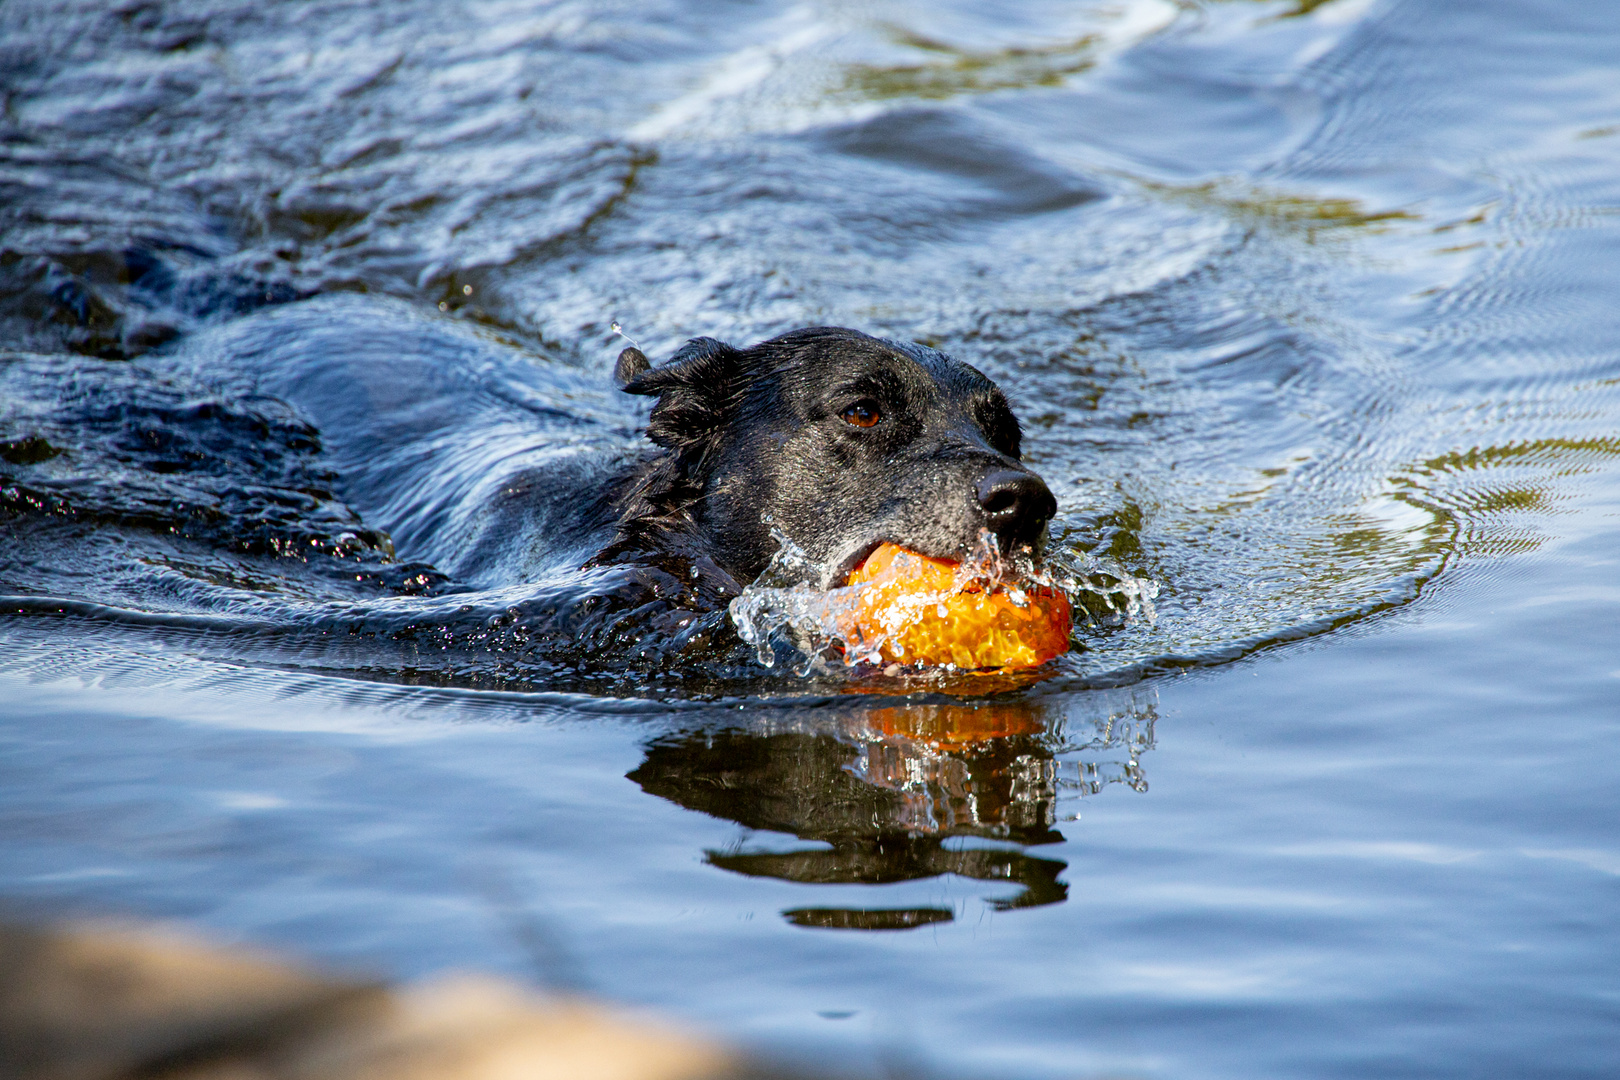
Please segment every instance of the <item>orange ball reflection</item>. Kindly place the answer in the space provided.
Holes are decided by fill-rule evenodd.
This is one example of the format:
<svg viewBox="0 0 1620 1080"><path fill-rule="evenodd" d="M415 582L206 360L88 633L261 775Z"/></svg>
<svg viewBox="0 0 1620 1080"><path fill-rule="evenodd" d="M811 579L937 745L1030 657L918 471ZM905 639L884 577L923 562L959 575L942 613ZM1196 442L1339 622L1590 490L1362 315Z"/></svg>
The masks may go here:
<svg viewBox="0 0 1620 1080"><path fill-rule="evenodd" d="M971 748L990 741L1018 735L1038 735L1044 733L1046 725L1040 711L1020 702L973 705L933 704L875 708L865 714L866 725L873 731L935 745L942 749Z"/></svg>

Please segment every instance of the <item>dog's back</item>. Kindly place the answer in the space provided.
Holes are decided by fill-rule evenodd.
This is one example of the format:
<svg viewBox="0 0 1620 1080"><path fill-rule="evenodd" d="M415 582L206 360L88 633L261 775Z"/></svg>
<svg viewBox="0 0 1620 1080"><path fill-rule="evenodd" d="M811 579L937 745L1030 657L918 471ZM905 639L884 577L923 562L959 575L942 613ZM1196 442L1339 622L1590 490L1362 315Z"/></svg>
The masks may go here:
<svg viewBox="0 0 1620 1080"><path fill-rule="evenodd" d="M145 361L157 367L176 366L231 395L274 397L292 406L319 431L324 454L339 478L339 495L373 527L389 533L399 557L428 561L460 581L490 585L530 581L560 569L579 566L613 537L615 484L642 449L636 412L600 375L592 377L524 352L476 329L417 314L404 304L370 298L337 296L273 309L192 338L172 354Z"/></svg>

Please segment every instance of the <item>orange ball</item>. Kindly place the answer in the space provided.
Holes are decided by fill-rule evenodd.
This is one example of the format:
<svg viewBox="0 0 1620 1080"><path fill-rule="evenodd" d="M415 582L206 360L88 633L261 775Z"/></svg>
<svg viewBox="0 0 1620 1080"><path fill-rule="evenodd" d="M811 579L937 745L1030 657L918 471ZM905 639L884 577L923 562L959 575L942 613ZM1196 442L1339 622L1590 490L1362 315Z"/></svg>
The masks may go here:
<svg viewBox="0 0 1620 1080"><path fill-rule="evenodd" d="M867 657L875 650L883 661L915 665L954 665L961 670L1014 669L1037 666L1067 651L1070 639L1072 606L1062 590L1036 584L997 582L966 575L958 581L959 563L928 557L887 542L876 549L850 576L845 599L834 616L848 653Z"/></svg>

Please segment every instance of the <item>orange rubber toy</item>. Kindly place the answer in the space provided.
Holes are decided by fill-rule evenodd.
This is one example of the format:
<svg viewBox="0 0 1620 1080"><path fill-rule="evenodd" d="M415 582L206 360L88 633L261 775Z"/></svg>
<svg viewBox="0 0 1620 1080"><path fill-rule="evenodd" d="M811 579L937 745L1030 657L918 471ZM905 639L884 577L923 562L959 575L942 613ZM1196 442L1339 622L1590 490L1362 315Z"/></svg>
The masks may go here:
<svg viewBox="0 0 1620 1080"><path fill-rule="evenodd" d="M1044 585L1000 582L959 574L959 564L923 555L886 542L878 547L851 575L834 618L850 655L869 656L875 649L884 661L915 665L953 665L963 670L1016 669L1037 666L1068 651L1072 618L1069 598L1060 590Z"/></svg>

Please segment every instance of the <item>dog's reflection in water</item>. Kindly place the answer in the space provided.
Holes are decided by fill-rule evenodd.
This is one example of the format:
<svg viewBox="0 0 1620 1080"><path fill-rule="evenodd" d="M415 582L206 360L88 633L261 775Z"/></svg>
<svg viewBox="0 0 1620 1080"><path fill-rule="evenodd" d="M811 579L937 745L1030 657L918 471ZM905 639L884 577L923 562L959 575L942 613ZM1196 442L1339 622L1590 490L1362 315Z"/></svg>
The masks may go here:
<svg viewBox="0 0 1620 1080"><path fill-rule="evenodd" d="M732 872L812 884L839 883L879 884L950 875L1019 886L1015 894L987 901L998 910L1036 907L1066 900L1068 885L1058 879L1067 863L1024 850L1064 840L1054 826L1060 771L1056 752L1091 749L1120 751L1126 760L1098 765L1068 761L1065 787L1096 787L1100 776L1144 788L1137 756L1152 745L1152 705L1143 704L1090 721L1097 731L1075 732L1074 720L1054 722L1039 703L1016 702L916 704L851 709L844 715L763 728L689 731L650 744L645 762L628 776L649 793L756 830L784 833L829 845L810 849L708 851L708 862ZM804 907L783 912L798 925L847 929L903 929L953 919L949 907L885 908Z"/></svg>

